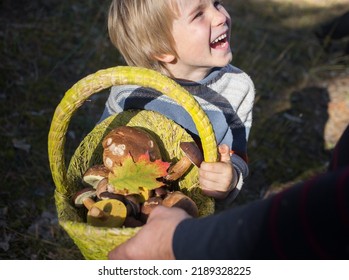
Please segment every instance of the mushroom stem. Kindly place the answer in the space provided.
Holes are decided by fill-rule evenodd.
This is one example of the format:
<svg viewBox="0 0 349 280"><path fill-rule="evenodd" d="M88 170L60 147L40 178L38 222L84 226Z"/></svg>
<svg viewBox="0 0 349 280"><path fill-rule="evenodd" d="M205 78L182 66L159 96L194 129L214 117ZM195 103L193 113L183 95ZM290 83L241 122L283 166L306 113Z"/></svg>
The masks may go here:
<svg viewBox="0 0 349 280"><path fill-rule="evenodd" d="M87 197L88 198L84 198L83 201L84 206L89 210L94 206L92 205L96 202L91 198Z"/></svg>
<svg viewBox="0 0 349 280"><path fill-rule="evenodd" d="M168 173L164 178L166 180L174 181L178 179L189 169L192 164L192 163L188 157L187 156L183 156L179 161L169 168Z"/></svg>
<svg viewBox="0 0 349 280"><path fill-rule="evenodd" d="M89 210L89 214L90 216L104 220L109 216L107 213L95 206L92 206Z"/></svg>
<svg viewBox="0 0 349 280"><path fill-rule="evenodd" d="M190 167L193 164L199 168L203 160L203 156L200 150L197 145L193 142L181 142L180 145L181 150L184 152L184 156L174 165L169 168L168 173L169 174L164 177L165 180L173 181L178 179L184 175Z"/></svg>
<svg viewBox="0 0 349 280"><path fill-rule="evenodd" d="M84 206L90 211L91 216L98 218L101 218L106 216L107 214L102 210L97 207L94 206L95 202L92 198L86 197L83 201Z"/></svg>
<svg viewBox="0 0 349 280"><path fill-rule="evenodd" d="M199 213L198 208L195 202L189 197L183 193L179 191L175 191L171 193L170 193L163 199L162 204L163 206L170 207L176 207L181 208L187 212L190 215L194 217L198 217Z"/></svg>

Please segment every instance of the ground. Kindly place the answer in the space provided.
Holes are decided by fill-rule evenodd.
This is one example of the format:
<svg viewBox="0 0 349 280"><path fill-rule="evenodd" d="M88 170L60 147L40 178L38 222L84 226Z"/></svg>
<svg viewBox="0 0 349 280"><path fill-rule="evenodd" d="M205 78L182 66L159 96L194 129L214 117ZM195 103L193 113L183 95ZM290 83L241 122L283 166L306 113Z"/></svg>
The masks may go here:
<svg viewBox="0 0 349 280"><path fill-rule="evenodd" d="M2 185L0 191L0 259L82 259L81 254L72 241L59 226L53 196L55 187L52 181L47 154L47 137L54 110L66 91L81 78L100 69L122 64L120 57L109 42L106 29L107 1L61 1L55 0L15 1L5 0L0 3L0 61L0 132L0 157ZM250 174L236 202L236 206L258 199L287 187L292 183L305 179L326 169L332 148L349 120L349 82L348 55L344 53L348 38L335 41L327 52L314 35L314 30L323 23L347 10L349 0L235 0L225 2L233 21L232 42L234 53L233 63L251 76L256 86L256 99L254 111L254 120L248 149L249 153ZM67 159L85 134L90 131L102 111L106 95L102 93L99 98L93 98L79 110L69 127L66 146Z"/></svg>

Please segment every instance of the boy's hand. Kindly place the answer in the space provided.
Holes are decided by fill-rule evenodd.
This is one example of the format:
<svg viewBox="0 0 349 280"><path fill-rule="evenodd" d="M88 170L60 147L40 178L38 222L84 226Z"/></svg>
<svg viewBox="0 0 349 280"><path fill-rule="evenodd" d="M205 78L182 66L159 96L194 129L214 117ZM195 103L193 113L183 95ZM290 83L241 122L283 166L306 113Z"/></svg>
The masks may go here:
<svg viewBox="0 0 349 280"><path fill-rule="evenodd" d="M209 196L213 197L217 199L224 199L236 185L237 181L237 175L235 169L232 164L230 158L230 150L227 144L223 144L218 147L220 156L220 161L213 163L202 162L199 171L199 179L200 185L204 193Z"/></svg>

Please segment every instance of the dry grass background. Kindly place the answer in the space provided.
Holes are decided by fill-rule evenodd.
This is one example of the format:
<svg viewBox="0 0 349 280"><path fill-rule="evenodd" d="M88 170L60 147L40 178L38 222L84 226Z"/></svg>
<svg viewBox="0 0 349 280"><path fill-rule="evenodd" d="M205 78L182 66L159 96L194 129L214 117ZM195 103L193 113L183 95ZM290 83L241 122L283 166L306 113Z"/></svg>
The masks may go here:
<svg viewBox="0 0 349 280"><path fill-rule="evenodd" d="M81 259L81 255L72 242L58 226L53 197L54 187L48 166L47 151L47 135L54 110L66 90L83 77L100 69L122 64L120 58L109 42L106 30L106 14L109 1L66 1L50 0L18 1L2 0L0 4L0 151L1 177L0 198L0 259ZM249 147L251 173L244 190L235 203L240 204L262 197L269 189L279 189L292 180L299 180L322 170L326 165L330 152L331 143L326 143L325 128L330 116L328 109L331 98L343 96L349 100L349 93L342 88L349 83L337 84L338 79L346 82L349 74L348 65L349 58L340 52L345 42L336 42L333 51L325 53L313 33L314 28L322 22L339 15L349 8L349 0L235 0L224 2L232 16L234 27L232 37L234 53L234 64L246 71L255 82L257 93L253 127ZM71 123L69 130L67 148L71 152L81 139L93 126L101 113L106 95L101 95L82 107ZM341 126L333 128L337 132L341 130Z"/></svg>

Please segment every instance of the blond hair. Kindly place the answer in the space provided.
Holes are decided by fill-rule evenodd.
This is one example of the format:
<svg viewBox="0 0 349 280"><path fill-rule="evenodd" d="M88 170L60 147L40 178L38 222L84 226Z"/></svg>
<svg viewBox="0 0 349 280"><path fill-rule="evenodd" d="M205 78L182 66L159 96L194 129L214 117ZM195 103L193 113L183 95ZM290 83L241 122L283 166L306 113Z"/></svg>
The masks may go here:
<svg viewBox="0 0 349 280"><path fill-rule="evenodd" d="M158 58L165 54L171 54L176 56L175 45L172 33L172 25L173 21L176 16L176 8L173 0L113 0L109 9L108 26L109 36L113 44L120 52L128 65L148 68L167 73L165 66Z"/></svg>

